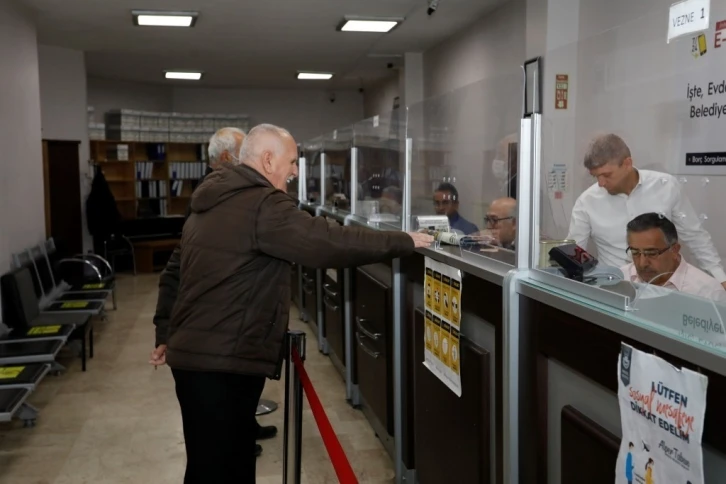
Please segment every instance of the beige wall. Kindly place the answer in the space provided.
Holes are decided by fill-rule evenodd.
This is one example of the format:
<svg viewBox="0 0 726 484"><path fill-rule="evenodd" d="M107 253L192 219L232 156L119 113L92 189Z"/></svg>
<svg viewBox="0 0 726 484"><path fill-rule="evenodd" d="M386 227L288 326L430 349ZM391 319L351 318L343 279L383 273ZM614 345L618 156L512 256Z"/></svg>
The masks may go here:
<svg viewBox="0 0 726 484"><path fill-rule="evenodd" d="M93 174L88 165L89 149L85 59L83 52L63 48L39 45L39 66L42 134L43 139L80 141L79 150L79 183L81 187L82 219L84 252L92 248L92 240L87 228L85 210L85 200L90 190L90 181L88 177Z"/></svg>
<svg viewBox="0 0 726 484"><path fill-rule="evenodd" d="M6 272L10 266L10 254L42 241L45 236L43 175L42 162L41 121L38 62L38 50L35 25L29 14L9 2L0 2L0 148L0 220L0 273Z"/></svg>
<svg viewBox="0 0 726 484"><path fill-rule="evenodd" d="M400 96L400 79L398 70L394 72L391 76L377 83L366 88L364 95L364 118L368 118L390 112L393 108L393 103L395 98Z"/></svg>

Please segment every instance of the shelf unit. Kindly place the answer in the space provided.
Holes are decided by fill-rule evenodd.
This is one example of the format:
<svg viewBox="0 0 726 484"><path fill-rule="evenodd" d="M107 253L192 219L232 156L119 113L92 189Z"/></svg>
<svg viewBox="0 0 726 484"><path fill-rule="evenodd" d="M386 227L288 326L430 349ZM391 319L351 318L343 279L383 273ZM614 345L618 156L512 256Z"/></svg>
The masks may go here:
<svg viewBox="0 0 726 484"><path fill-rule="evenodd" d="M91 140L90 145L90 162L97 164L105 176L123 219L128 220L166 216L177 216L185 214L194 189L204 174L203 165L207 164L207 143L173 143L129 142L114 140ZM156 181L166 183L163 197L158 192L153 195L137 193L137 182L147 183ZM190 168L185 170L186 176L173 178L171 167L178 168L197 163L195 171ZM137 163L151 163L150 176L138 178ZM149 152L158 151L156 147L163 147L163 153L156 159L150 159ZM177 195L171 190L175 181L182 181ZM163 204L166 208L165 211L160 208ZM118 159L120 152L123 159Z"/></svg>

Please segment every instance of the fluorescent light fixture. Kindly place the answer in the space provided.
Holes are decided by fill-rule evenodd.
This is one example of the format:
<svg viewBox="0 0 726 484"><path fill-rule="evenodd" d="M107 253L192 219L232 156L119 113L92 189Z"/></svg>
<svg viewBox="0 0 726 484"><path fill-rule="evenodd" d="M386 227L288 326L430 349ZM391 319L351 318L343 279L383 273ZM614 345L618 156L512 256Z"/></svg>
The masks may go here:
<svg viewBox="0 0 726 484"><path fill-rule="evenodd" d="M179 11L174 12L156 11L148 11L134 10L132 13L135 25L140 26L184 27L191 27L195 24L198 14L197 12L189 11L185 12Z"/></svg>
<svg viewBox="0 0 726 484"><path fill-rule="evenodd" d="M346 32L362 32L385 33L389 32L403 21L403 18L362 18L346 16L337 29Z"/></svg>
<svg viewBox="0 0 726 484"><path fill-rule="evenodd" d="M203 74L202 72L196 71L165 71L165 78L168 79L193 80L200 80Z"/></svg>
<svg viewBox="0 0 726 484"><path fill-rule="evenodd" d="M334 77L332 73L308 72L298 72L297 77L298 80L328 80Z"/></svg>

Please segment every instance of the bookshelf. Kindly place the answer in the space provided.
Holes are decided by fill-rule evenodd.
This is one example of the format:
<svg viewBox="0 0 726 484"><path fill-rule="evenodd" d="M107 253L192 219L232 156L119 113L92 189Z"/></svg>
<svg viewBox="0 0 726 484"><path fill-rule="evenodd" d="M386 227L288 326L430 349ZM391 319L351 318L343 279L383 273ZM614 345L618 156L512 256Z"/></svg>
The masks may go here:
<svg viewBox="0 0 726 484"><path fill-rule="evenodd" d="M194 189L204 174L207 163L207 143L136 142L112 140L91 140L90 145L90 159L100 167L109 185L123 219L130 220L185 215Z"/></svg>

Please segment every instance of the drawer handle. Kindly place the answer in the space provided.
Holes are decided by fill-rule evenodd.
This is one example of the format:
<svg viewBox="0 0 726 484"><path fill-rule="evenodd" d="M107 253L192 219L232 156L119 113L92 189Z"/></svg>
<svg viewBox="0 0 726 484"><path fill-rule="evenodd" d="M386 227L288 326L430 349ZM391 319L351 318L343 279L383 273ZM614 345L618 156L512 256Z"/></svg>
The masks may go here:
<svg viewBox="0 0 726 484"><path fill-rule="evenodd" d="M358 317L356 316L355 320L356 318L357 327L364 335L373 340L377 340L382 336L381 333L373 333L368 330L363 326L363 322L367 321L366 320Z"/></svg>
<svg viewBox="0 0 726 484"><path fill-rule="evenodd" d="M323 299L324 304L333 311L336 312L338 311L339 307L331 302L327 296L326 295Z"/></svg>
<svg viewBox="0 0 726 484"><path fill-rule="evenodd" d="M327 283L323 285L324 290L328 296L329 296L332 298L336 298L338 295L338 293L331 290L330 288L330 284L327 284Z"/></svg>
<svg viewBox="0 0 726 484"><path fill-rule="evenodd" d="M363 350L366 353L373 358L376 359L380 356L380 352L375 351L371 350L362 342L361 338L360 333L356 332L356 338L359 345Z"/></svg>

